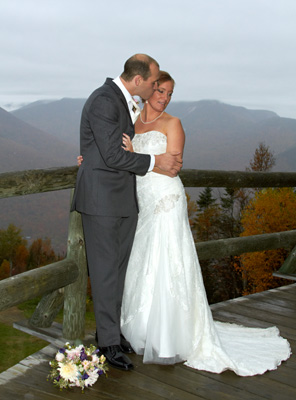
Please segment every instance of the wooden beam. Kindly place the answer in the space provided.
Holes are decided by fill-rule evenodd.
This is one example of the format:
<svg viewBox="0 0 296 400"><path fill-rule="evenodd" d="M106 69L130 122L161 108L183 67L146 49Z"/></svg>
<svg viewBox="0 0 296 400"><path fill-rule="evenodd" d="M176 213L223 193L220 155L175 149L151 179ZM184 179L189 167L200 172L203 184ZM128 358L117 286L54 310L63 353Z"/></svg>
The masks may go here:
<svg viewBox="0 0 296 400"><path fill-rule="evenodd" d="M0 281L0 311L34 298L41 296L68 285L75 281L79 277L78 268L74 261L66 259L61 261L42 267L22 273Z"/></svg>
<svg viewBox="0 0 296 400"><path fill-rule="evenodd" d="M185 170L181 170L180 177L185 187L222 187L241 188L274 187L296 187L296 173L292 172L258 172L236 171L205 170L187 169Z"/></svg>
<svg viewBox="0 0 296 400"><path fill-rule="evenodd" d="M292 230L288 231L267 234L247 236L248 237L242 237L226 239L213 240L205 242L200 242L196 244L197 253L200 260L204 260L213 258L217 258L217 259L229 256L238 255L245 253L282 248L292 249L296 244L296 230Z"/></svg>
<svg viewBox="0 0 296 400"><path fill-rule="evenodd" d="M296 245L286 259L281 267L278 271L273 273L273 276L287 279L296 280Z"/></svg>
<svg viewBox="0 0 296 400"><path fill-rule="evenodd" d="M257 172L235 171L203 170L186 169L179 173L185 187L231 187L236 188L247 187L251 188L264 187L296 187L296 173L292 172ZM70 167L65 167L19 171L0 174L0 198L3 198L67 189L75 187L76 177L78 166L72 166Z"/></svg>
<svg viewBox="0 0 296 400"><path fill-rule="evenodd" d="M49 328L57 315L62 308L64 303L64 290L65 289L61 288L43 296L36 308L33 314L29 320L28 325L32 327L36 327Z"/></svg>
<svg viewBox="0 0 296 400"><path fill-rule="evenodd" d="M88 274L84 238L81 216L78 212L74 211L70 213L67 253L67 259L77 263L79 275L77 280L65 287L64 292L65 297L64 302L63 331L63 337L64 337L70 340L76 340L83 339L84 335L85 323L86 301ZM72 190L72 196L74 191Z"/></svg>
<svg viewBox="0 0 296 400"><path fill-rule="evenodd" d="M43 169L27 170L0 174L0 198L4 198L16 196L32 194L73 188L75 185L78 166L73 166L71 167L66 167Z"/></svg>

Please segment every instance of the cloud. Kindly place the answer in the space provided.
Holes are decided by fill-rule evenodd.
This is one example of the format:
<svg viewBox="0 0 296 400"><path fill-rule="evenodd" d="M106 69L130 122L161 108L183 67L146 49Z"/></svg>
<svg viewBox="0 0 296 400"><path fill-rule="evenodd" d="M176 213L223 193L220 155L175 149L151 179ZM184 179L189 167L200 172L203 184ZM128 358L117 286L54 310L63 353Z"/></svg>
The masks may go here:
<svg viewBox="0 0 296 400"><path fill-rule="evenodd" d="M177 81L174 100L197 100L209 98L256 108L268 108L282 115L296 118L294 73L296 65L295 45L296 37L296 28L295 24L296 4L293 0L278 2L251 0L245 2L234 0L177 0L152 0L148 2L127 3L120 0L101 1L97 0L53 0L49 2L37 0L11 0L0 5L0 44L2 59L0 66L1 86L0 106L10 102L23 102L27 95L28 101L47 98L76 97L87 97L90 92L101 84L107 76L116 77L122 70L124 60L136 52L145 52L156 58L160 63L161 68L168 70Z"/></svg>

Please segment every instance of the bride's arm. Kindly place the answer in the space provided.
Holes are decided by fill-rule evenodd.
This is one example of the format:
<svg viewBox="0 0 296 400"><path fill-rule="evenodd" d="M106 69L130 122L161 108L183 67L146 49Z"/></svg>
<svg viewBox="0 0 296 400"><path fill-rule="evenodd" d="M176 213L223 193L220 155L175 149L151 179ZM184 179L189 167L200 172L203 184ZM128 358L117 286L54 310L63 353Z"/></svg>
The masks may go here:
<svg viewBox="0 0 296 400"><path fill-rule="evenodd" d="M166 134L167 138L167 145L166 152L174 154L175 153L180 153L181 158L183 158L183 153L185 141L185 135L180 119L175 117L171 117L165 127ZM156 167L154 167L153 172L169 176L168 174Z"/></svg>

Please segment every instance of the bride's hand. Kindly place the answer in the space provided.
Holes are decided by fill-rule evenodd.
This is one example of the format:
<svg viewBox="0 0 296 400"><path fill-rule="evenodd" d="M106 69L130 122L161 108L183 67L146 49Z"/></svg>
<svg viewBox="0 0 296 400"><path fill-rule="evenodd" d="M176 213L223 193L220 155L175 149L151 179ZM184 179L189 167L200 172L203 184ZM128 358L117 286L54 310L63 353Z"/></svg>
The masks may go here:
<svg viewBox="0 0 296 400"><path fill-rule="evenodd" d="M80 155L81 156L77 156L77 165L80 167L83 161L83 157Z"/></svg>
<svg viewBox="0 0 296 400"><path fill-rule="evenodd" d="M122 148L126 151L134 152L130 137L127 134L123 133L123 138L122 140L123 144Z"/></svg>

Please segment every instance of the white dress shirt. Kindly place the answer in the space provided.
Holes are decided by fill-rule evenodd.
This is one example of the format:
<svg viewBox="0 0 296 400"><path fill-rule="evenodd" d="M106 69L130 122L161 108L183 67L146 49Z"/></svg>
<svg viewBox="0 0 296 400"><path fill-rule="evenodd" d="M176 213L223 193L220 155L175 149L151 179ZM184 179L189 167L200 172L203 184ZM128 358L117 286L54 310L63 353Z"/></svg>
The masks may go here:
<svg viewBox="0 0 296 400"><path fill-rule="evenodd" d="M125 87L121 80L119 76L112 81L119 87L123 94L127 102L129 109L132 121L135 123L140 111L140 109L138 105L139 110L135 116L135 111L134 113L133 108L135 101L132 97L131 95ZM152 169L153 170L155 163L155 157L154 155L150 155L151 159L150 161L150 165L148 171L149 173Z"/></svg>

